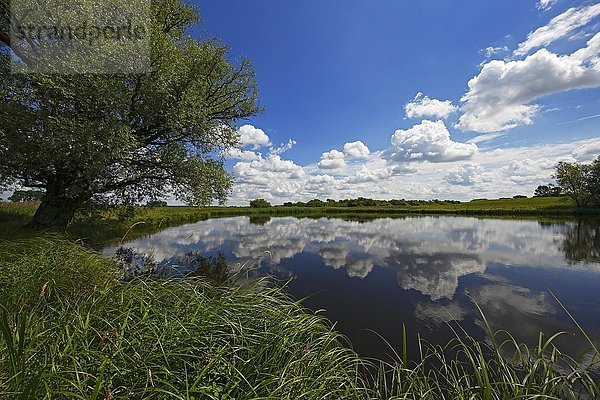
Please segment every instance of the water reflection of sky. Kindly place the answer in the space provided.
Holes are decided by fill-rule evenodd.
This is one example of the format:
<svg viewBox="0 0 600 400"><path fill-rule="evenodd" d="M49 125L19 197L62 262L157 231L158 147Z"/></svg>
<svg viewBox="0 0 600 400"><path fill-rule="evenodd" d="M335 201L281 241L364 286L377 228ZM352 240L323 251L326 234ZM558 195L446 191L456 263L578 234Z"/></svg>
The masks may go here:
<svg viewBox="0 0 600 400"><path fill-rule="evenodd" d="M596 221L549 224L527 221L440 217L381 219L366 222L326 219L275 218L261 224L254 224L246 217L210 220L165 230L152 236L130 242L126 245L159 261L174 260L192 251L210 254L223 251L232 262L260 267L260 271L284 278L294 277L288 288L295 297L307 299L304 304L313 309L323 309L352 340L358 350L368 355L380 355L386 348L368 329L378 332L394 343L404 322L412 333L421 332L427 340L442 343L452 335L445 321L459 321L468 332L483 337L480 320L472 304L471 298L480 305L494 328L511 330L521 340L535 343L540 329L549 334L564 330L574 332L573 326L549 293L550 287L584 325L594 332L600 331L600 266L598 259L600 230ZM583 342L570 338L563 343L574 351L581 350ZM570 254L577 254L577 260L570 259Z"/></svg>

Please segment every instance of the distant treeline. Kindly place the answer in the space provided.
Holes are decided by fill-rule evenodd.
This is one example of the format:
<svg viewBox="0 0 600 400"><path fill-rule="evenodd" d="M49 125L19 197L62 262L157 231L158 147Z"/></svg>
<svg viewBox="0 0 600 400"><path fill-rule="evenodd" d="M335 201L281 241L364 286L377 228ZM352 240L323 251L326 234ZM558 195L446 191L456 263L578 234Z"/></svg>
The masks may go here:
<svg viewBox="0 0 600 400"><path fill-rule="evenodd" d="M347 208L356 207L391 207L414 206L418 206L432 204L460 204L460 201L448 200L432 200L428 201L424 200L407 200L403 199L397 200L377 200L360 197L355 199L350 199L338 200L328 199L325 201L318 199L314 199L307 202L287 202L283 204L283 207L306 207L310 208L327 207ZM271 207L270 203L263 199L250 201L250 206L254 208L258 208Z"/></svg>

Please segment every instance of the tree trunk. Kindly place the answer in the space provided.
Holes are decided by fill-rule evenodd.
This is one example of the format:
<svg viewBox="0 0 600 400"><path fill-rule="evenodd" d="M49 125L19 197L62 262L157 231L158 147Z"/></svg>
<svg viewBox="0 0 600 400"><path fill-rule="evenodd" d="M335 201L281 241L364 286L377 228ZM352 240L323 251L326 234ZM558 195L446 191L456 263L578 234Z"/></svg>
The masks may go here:
<svg viewBox="0 0 600 400"><path fill-rule="evenodd" d="M55 197L45 196L41 203L37 209L32 220L28 225L28 227L36 229L57 228L65 228L70 224L79 205L72 201Z"/></svg>

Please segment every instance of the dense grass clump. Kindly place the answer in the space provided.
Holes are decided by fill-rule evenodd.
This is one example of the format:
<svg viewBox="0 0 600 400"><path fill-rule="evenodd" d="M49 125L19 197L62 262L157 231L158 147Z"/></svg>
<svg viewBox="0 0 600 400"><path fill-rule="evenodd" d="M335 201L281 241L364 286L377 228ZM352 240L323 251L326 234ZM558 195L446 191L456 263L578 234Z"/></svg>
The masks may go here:
<svg viewBox="0 0 600 400"><path fill-rule="evenodd" d="M541 334L539 345L531 349L514 341L507 332L492 333L489 329L487 342L478 342L458 330L454 340L443 347L420 342L420 360L407 360L407 340L393 363L361 359L327 320L304 309L280 288L265 280L241 286L219 285L199 277L175 280L146 277L125 283L119 280L115 266L97 253L58 236L47 237L0 243L0 398L22 399L373 399L592 399L600 396L598 377L593 372L600 358L595 341L589 339L591 350L575 361L562 353L553 344L555 337L546 338Z"/></svg>
<svg viewBox="0 0 600 400"><path fill-rule="evenodd" d="M86 249L54 234L50 234L32 239L26 239L0 242L0 304L14 313L23 309L29 309L39 303L45 304L64 301L73 302L97 291L105 290L117 281L117 272L112 262L102 257L97 253Z"/></svg>
<svg viewBox="0 0 600 400"><path fill-rule="evenodd" d="M596 344L590 340L590 349L576 359L562 353L554 344L557 337L566 333L561 333L548 337L540 333L537 347L531 348L516 341L508 331L492 332L484 316L482 316L488 335L488 342L477 341L464 333L456 332L456 337L443 346L419 341L420 359L412 362L397 353L398 363L380 363L379 376L374 389L380 399L478 399L493 400L516 399L600 399L599 361L600 353Z"/></svg>
<svg viewBox="0 0 600 400"><path fill-rule="evenodd" d="M346 398L365 397L366 391L358 372L360 361L353 352L342 345L343 338L322 318L306 312L279 289L267 289L262 281L247 287L217 287L200 278L173 280L149 279L95 286L89 282L99 277L94 265L107 264L100 256L73 244L66 250L60 240L53 244L44 239L30 243L3 245L9 252L2 265L3 277L15 276L1 285L0 395L4 398L164 398L233 399L266 398ZM27 304L18 311L13 306ZM10 252L20 247L19 253ZM19 287L26 288L22 295Z"/></svg>

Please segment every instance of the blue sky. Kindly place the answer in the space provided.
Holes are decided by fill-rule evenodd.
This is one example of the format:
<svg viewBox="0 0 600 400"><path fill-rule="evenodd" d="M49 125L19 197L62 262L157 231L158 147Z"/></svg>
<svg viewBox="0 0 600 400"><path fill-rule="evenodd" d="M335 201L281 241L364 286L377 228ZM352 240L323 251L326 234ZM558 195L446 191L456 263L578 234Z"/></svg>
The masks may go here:
<svg viewBox="0 0 600 400"><path fill-rule="evenodd" d="M333 0L208 0L197 3L204 21L192 34L216 36L231 47L232 57L247 56L256 68L261 103L267 112L246 122L255 130L244 129L246 147L227 162L238 181L231 202L241 203L258 196L278 202L318 197L344 198L362 194L380 198L468 198L526 193L552 177L552 165L560 160L587 161L600 151L600 118L594 116L600 113L600 35L600 3L596 1L550 0L455 1ZM343 152L344 144L359 141L369 149L367 153ZM297 143L285 152L272 148L291 139ZM413 102L412 113L408 119L407 105ZM269 140L251 141L264 134Z"/></svg>

